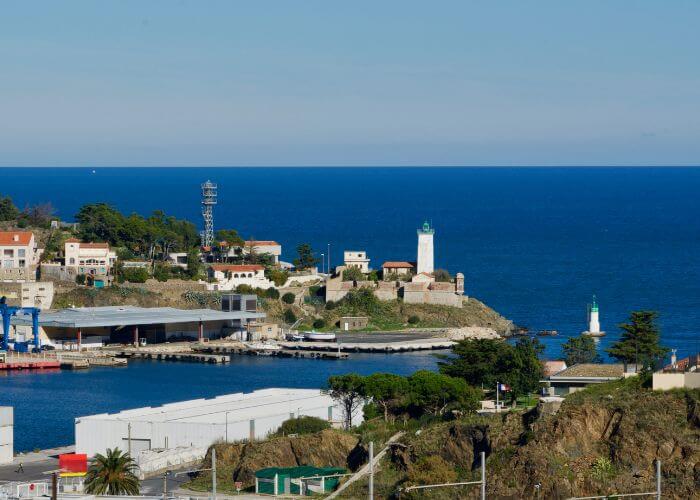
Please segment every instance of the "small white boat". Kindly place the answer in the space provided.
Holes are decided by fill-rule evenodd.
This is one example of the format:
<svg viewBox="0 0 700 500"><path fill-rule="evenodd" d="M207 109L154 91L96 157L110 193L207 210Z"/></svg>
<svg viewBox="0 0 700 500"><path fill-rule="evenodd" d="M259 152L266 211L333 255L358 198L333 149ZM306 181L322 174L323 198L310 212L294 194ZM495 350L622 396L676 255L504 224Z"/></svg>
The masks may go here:
<svg viewBox="0 0 700 500"><path fill-rule="evenodd" d="M282 347L274 343L268 342L249 342L245 343L246 347L251 350L260 351L278 351L282 349Z"/></svg>
<svg viewBox="0 0 700 500"><path fill-rule="evenodd" d="M292 334L287 334L286 339L289 341L295 341L293 342L299 341L303 341L305 337L301 334L297 333L290 333Z"/></svg>
<svg viewBox="0 0 700 500"><path fill-rule="evenodd" d="M336 341L336 337L335 333L329 333L310 331L312 332L304 332L304 336L305 340L310 341L314 341L331 342Z"/></svg>

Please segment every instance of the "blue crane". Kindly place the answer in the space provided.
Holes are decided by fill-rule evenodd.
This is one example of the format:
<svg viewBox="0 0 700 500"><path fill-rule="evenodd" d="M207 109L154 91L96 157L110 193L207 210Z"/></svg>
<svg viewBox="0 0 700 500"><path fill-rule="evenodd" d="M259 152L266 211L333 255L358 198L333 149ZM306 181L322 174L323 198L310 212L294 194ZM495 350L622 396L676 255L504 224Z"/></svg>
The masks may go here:
<svg viewBox="0 0 700 500"><path fill-rule="evenodd" d="M40 309L35 307L24 307L8 306L6 302L6 297L0 297L0 313L2 316L2 329L3 335L2 346L2 350L7 351L9 346L9 339L11 320L12 316L19 314L27 315L31 314L32 318L32 330L34 341L34 352L40 352L39 325L39 319Z"/></svg>

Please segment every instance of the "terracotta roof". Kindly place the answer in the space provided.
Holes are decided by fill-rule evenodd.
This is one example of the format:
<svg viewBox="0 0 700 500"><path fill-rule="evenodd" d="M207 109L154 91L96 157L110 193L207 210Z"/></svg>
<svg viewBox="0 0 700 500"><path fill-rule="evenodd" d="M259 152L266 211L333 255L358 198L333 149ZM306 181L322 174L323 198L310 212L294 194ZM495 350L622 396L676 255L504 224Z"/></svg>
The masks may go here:
<svg viewBox="0 0 700 500"><path fill-rule="evenodd" d="M214 264L210 267L216 271L246 272L259 271L264 270L264 266L256 265L244 265L222 264Z"/></svg>
<svg viewBox="0 0 700 500"><path fill-rule="evenodd" d="M262 240L258 241L249 240L245 241L245 246L279 246L279 243L275 241L271 240Z"/></svg>
<svg viewBox="0 0 700 500"><path fill-rule="evenodd" d="M693 355L676 361L675 369L672 364L669 364L664 367L664 371L672 371L683 372L687 371L690 367L695 366L700 366L700 353Z"/></svg>
<svg viewBox="0 0 700 500"><path fill-rule="evenodd" d="M25 246L29 245L33 236L33 232L15 231L4 231L0 233L0 246Z"/></svg>
<svg viewBox="0 0 700 500"><path fill-rule="evenodd" d="M67 243L80 243L80 240L76 238L70 238L64 241Z"/></svg>
<svg viewBox="0 0 700 500"><path fill-rule="evenodd" d="M400 269L413 268L415 267L415 264L410 262L402 261L388 261L383 263L382 267L385 268L396 268Z"/></svg>
<svg viewBox="0 0 700 500"><path fill-rule="evenodd" d="M624 373L624 364L608 364L580 363L572 366L554 375L554 377L560 378L558 377L569 378L573 377L590 378L621 378Z"/></svg>
<svg viewBox="0 0 700 500"><path fill-rule="evenodd" d="M101 243L97 242L97 243L92 242L86 243L81 242L79 245L82 248L90 248L99 249L97 248L104 249L109 249L109 244L107 243Z"/></svg>

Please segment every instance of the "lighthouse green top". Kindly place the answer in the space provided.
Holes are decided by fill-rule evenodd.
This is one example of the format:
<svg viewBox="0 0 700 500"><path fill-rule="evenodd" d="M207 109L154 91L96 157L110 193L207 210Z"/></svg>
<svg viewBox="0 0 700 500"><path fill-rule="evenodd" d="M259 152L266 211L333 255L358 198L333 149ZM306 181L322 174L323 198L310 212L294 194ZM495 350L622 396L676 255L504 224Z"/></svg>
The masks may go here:
<svg viewBox="0 0 700 500"><path fill-rule="evenodd" d="M428 221L426 220L418 231L419 235L420 233L427 234L434 234L434 230L430 225Z"/></svg>
<svg viewBox="0 0 700 500"><path fill-rule="evenodd" d="M591 310L593 312L598 312L598 306L595 295L593 295Z"/></svg>

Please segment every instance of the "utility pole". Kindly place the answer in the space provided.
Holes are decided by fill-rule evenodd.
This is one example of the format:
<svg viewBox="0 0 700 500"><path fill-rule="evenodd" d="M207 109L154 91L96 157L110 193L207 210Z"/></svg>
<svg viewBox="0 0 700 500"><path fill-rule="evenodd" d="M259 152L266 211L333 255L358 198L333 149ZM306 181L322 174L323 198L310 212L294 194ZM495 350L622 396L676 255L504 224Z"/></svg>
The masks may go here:
<svg viewBox="0 0 700 500"><path fill-rule="evenodd" d="M163 475L163 498L164 500L167 499L167 484L168 472L166 469L166 471Z"/></svg>
<svg viewBox="0 0 700 500"><path fill-rule="evenodd" d="M128 426L128 452L129 456L133 456L131 454L132 450L131 435L131 424L129 421Z"/></svg>
<svg viewBox="0 0 700 500"><path fill-rule="evenodd" d="M661 500L662 496L661 495L661 461L657 459L656 464L657 488L656 495L657 500Z"/></svg>
<svg viewBox="0 0 700 500"><path fill-rule="evenodd" d="M374 457L373 440L369 444L369 500L374 500Z"/></svg>
<svg viewBox="0 0 700 500"><path fill-rule="evenodd" d="M214 446L212 449L212 500L216 500L217 481L216 460L216 450Z"/></svg>
<svg viewBox="0 0 700 500"><path fill-rule="evenodd" d="M53 472L52 475L52 487L51 500L57 500L58 496L58 483L57 472Z"/></svg>

